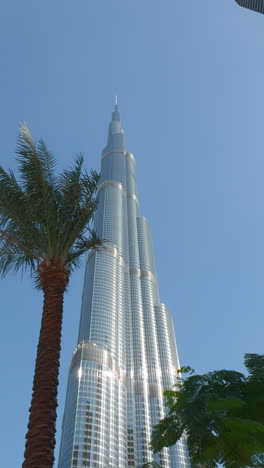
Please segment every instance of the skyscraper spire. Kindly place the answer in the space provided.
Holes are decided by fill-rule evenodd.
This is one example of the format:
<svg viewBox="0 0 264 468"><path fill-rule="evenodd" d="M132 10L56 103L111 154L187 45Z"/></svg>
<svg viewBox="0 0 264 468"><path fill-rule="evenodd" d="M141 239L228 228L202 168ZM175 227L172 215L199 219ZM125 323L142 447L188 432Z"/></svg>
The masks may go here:
<svg viewBox="0 0 264 468"><path fill-rule="evenodd" d="M119 111L116 104L109 127L107 145L102 154L101 181L98 191L99 202L95 218L95 231L106 241L99 251L92 251L88 257L85 275L78 342L70 368L59 461L58 468L126 468L131 466L141 468L144 463L156 461L164 468L190 468L185 440L181 440L177 445L154 455L148 448L153 425L166 415L163 396L164 390L172 388L176 381L179 364L171 315L164 304L160 303L150 229L147 220L139 215L135 170L135 161L133 155L125 150L125 137L121 127Z"/></svg>
<svg viewBox="0 0 264 468"><path fill-rule="evenodd" d="M119 97L115 96L115 112L119 113L117 112L119 112L118 105L118 98Z"/></svg>
<svg viewBox="0 0 264 468"><path fill-rule="evenodd" d="M115 101L115 105L114 110L112 113L112 119L109 125L108 130L108 142L106 147L104 148L103 153L104 154L115 149L122 150L120 151L125 151L125 135L123 130L121 127L121 121L120 114L117 102L117 97L116 95Z"/></svg>

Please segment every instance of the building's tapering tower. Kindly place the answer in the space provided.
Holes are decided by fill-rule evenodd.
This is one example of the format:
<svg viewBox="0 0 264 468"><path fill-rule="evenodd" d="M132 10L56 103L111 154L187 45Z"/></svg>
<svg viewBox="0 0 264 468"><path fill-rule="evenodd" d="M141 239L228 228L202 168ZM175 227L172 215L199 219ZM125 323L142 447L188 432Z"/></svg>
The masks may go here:
<svg viewBox="0 0 264 468"><path fill-rule="evenodd" d="M135 174L135 161L133 155L126 151L125 136L120 123L120 114L116 103L109 129L107 146L103 149L99 193L99 201L95 219L95 228L100 237L107 241L99 251L90 253L87 263L84 283L78 345L74 353L70 368L59 461L59 468L101 467L126 468L130 466L141 468L143 463L156 460L164 468L189 468L185 441L154 456L148 448L152 428L165 414L163 398L163 391L174 386L179 366L172 320L170 314L165 305L160 303L151 240L150 228L146 219L139 216L139 212Z"/></svg>

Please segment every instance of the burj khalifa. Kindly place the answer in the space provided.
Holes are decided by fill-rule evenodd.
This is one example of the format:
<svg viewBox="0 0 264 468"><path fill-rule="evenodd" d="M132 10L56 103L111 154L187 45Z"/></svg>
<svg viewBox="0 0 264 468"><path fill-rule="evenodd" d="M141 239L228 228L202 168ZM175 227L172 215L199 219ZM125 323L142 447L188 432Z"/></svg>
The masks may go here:
<svg viewBox="0 0 264 468"><path fill-rule="evenodd" d="M175 383L179 366L172 318L166 306L160 302L152 245L150 227L146 218L139 215L139 205L137 193L134 156L126 150L125 135L121 125L117 101L109 127L107 144L102 153L100 182L98 190L98 205L94 221L97 234L105 241L98 251L91 251L87 260L84 283L78 341L70 366L58 468L126 468L130 466L141 468L145 462L158 462L162 468L190 468L185 439L174 446L154 455L149 447L152 428L166 413L163 394L164 390L171 389Z"/></svg>

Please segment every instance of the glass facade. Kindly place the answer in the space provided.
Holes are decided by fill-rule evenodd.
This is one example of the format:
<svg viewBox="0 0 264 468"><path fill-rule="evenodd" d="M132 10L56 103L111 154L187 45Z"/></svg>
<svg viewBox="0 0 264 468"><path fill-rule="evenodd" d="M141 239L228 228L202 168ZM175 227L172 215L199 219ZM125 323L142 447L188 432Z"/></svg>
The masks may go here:
<svg viewBox="0 0 264 468"><path fill-rule="evenodd" d="M264 0L234 0L241 6L264 14Z"/></svg>
<svg viewBox="0 0 264 468"><path fill-rule="evenodd" d="M95 230L106 241L99 251L89 253L85 274L78 342L70 367L58 468L110 468L142 467L145 462L157 461L164 468L190 468L185 439L181 441L175 447L165 449L159 454L154 455L148 448L152 428L165 414L163 391L174 386L179 366L172 319L165 305L160 303L149 224L145 218L139 216L134 156L125 150L125 136L121 127L119 111L116 104L109 127L108 142L102 154L101 179L98 191L99 201L95 219Z"/></svg>

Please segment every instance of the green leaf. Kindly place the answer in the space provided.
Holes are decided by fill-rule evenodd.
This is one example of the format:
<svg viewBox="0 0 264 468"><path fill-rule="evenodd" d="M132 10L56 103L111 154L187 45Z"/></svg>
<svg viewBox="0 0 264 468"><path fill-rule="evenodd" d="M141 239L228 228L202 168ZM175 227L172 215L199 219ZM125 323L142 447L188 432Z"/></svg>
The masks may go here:
<svg viewBox="0 0 264 468"><path fill-rule="evenodd" d="M233 429L237 430L241 432L245 432L249 434L259 432L264 433L264 424L259 423L256 421L249 420L238 418L233 418L224 417L222 420L225 426L231 429Z"/></svg>
<svg viewBox="0 0 264 468"><path fill-rule="evenodd" d="M245 402L243 400L236 398L228 398L224 399L221 399L213 401L209 401L208 405L208 409L211 411L228 409L239 408L240 408L245 405Z"/></svg>
<svg viewBox="0 0 264 468"><path fill-rule="evenodd" d="M195 372L194 369L190 368L192 367L186 366L182 366L181 368L177 370L177 373L181 373L180 374L184 373L188 373L193 374Z"/></svg>

